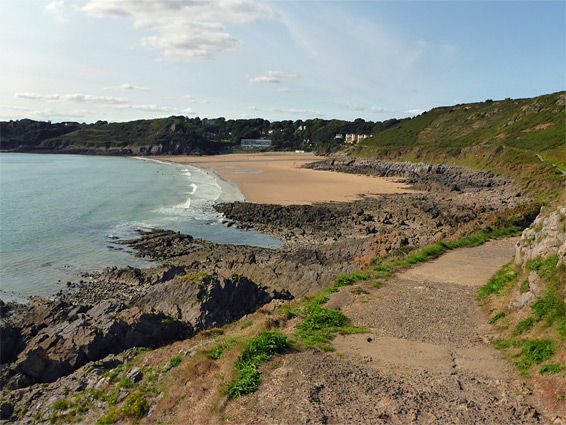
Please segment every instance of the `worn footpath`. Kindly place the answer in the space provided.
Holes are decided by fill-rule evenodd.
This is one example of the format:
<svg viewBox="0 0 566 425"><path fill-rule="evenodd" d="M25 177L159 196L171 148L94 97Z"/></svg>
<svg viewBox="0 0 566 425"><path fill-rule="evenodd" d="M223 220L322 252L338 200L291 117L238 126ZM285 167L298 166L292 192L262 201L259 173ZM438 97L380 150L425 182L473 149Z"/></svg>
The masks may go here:
<svg viewBox="0 0 566 425"><path fill-rule="evenodd" d="M418 266L398 275L379 290L367 284L343 288L331 297L325 307L341 310L354 324L368 328L370 333L338 336L333 342L336 352L330 353L311 351L284 356L282 366L273 371L255 395L231 405L227 413L235 423L243 420L247 423L442 423L460 424L481 423L495 424L546 423L532 399L530 390L518 379L513 369L490 344L490 331L475 299L478 287L513 257L516 238L490 241L482 246L453 251L432 262Z"/></svg>

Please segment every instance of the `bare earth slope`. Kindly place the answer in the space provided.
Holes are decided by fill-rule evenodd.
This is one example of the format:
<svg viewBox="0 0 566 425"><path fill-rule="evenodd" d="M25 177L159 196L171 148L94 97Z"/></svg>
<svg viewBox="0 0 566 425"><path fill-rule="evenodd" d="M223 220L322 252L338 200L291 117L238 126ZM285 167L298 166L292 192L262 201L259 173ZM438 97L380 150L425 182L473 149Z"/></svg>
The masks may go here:
<svg viewBox="0 0 566 425"><path fill-rule="evenodd" d="M414 268L397 276L378 290L367 284L358 286L368 294L355 295L355 287L347 287L333 295L325 307L340 309L354 324L367 327L372 333L338 336L333 343L337 351L330 354L312 351L284 356L280 367L267 375L259 391L228 406L227 416L237 423L446 423L463 424L544 423L544 419L531 403L529 391L517 378L513 369L489 343L489 330L475 299L478 287L513 257L516 239L492 241L481 246L453 251L432 262Z"/></svg>

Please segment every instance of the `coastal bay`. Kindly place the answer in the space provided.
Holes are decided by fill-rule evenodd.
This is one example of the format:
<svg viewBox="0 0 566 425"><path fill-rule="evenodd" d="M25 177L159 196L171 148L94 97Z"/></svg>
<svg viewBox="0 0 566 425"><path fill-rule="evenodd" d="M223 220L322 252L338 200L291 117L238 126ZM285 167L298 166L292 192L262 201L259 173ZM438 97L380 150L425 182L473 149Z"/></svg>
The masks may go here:
<svg viewBox="0 0 566 425"><path fill-rule="evenodd" d="M325 201L288 203L284 196L272 202L217 202L212 206L223 218L221 224L245 234L252 230L282 241L283 245L276 248L218 243L169 230L140 231L138 238L116 241L133 250L140 258L152 260L156 266L150 268L112 267L90 275L90 279L70 290L61 291L51 300L35 298L28 305L2 304L2 352L9 356L3 363L1 381L8 399L5 409L28 409L27 398L18 395L32 388L42 404L69 388L94 388L109 370L132 363L139 347L162 348L148 353L145 360L152 361L153 353L170 352L180 345L194 353L208 333L225 332L224 326L246 317L265 317L265 329L287 323L277 308L291 300L313 295L326 288L339 276L347 276L368 265L375 258L389 258L417 246L430 246L436 242L461 237L477 226L508 226L520 219L528 221L532 210L522 208L527 198L511 181L491 173L459 167L390 162L358 158L305 156L299 163L295 155L257 155L199 158L206 173L218 172L228 186L237 183L240 176L253 177L279 173L279 183L307 184L317 185ZM349 192L341 192L342 201L332 200L337 193L324 188L333 185L325 178L334 176L351 182ZM264 189L251 196L265 196L280 189L268 179L258 184ZM356 301L348 288L332 297L329 308L344 299ZM375 193L382 183L401 186L402 193ZM363 197L354 180L363 178L375 184ZM513 413L506 404L496 415L510 419ZM299 175L324 175L313 184ZM361 295L376 288L355 288ZM341 367L362 367L340 360ZM90 413L94 419L101 413L95 406ZM411 391L421 387L420 383L411 383ZM350 372L342 371L340 383ZM339 308L360 308L349 304ZM237 402L229 408L239 409ZM481 409L473 415L483 415Z"/></svg>

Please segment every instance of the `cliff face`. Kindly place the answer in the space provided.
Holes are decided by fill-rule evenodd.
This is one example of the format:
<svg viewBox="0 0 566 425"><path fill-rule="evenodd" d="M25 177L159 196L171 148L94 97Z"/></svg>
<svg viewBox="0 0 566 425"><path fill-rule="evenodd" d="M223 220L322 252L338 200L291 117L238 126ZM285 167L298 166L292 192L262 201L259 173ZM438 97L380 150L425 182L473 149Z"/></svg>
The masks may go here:
<svg viewBox="0 0 566 425"><path fill-rule="evenodd" d="M515 260L499 271L482 290L487 291L487 287L491 284L491 294L487 298L485 310L491 317L489 323L493 325L495 334L494 344L496 348L503 350L523 376L527 377L545 404L546 409L564 419L560 413L566 411L566 311L566 205L563 199L560 205L549 208L543 208L530 227L524 230L516 246Z"/></svg>

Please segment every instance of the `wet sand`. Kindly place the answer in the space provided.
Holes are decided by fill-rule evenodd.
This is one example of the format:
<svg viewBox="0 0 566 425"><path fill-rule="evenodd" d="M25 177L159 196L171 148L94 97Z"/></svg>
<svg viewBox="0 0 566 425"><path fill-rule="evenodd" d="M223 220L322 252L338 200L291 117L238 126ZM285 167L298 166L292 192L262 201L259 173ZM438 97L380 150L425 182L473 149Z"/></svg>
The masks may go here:
<svg viewBox="0 0 566 425"><path fill-rule="evenodd" d="M239 187L247 201L261 203L286 205L336 201L350 201L373 195L399 193L416 193L407 185L396 181L396 179L349 174L300 168L304 164L324 159L325 158L307 154L285 153L251 153L249 154L230 154L211 156L160 156L155 159L192 165L212 170L221 177L234 183Z"/></svg>

